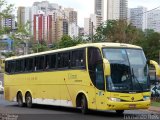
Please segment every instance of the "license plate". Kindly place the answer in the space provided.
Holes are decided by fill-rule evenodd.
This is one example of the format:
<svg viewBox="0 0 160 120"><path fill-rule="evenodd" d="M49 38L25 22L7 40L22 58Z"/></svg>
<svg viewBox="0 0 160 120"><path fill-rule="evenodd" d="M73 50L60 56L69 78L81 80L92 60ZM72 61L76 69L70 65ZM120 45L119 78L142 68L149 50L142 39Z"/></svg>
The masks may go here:
<svg viewBox="0 0 160 120"><path fill-rule="evenodd" d="M129 104L129 108L136 108L136 104Z"/></svg>

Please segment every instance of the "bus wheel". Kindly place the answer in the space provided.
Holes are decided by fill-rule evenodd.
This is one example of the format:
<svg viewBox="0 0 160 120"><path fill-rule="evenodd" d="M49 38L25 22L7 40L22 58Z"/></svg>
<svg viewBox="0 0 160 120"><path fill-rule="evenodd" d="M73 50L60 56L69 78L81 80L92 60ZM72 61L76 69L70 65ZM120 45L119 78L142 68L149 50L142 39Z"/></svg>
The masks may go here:
<svg viewBox="0 0 160 120"><path fill-rule="evenodd" d="M82 94L81 103L81 110L83 114L87 114L88 110L88 106L86 97L83 95Z"/></svg>
<svg viewBox="0 0 160 120"><path fill-rule="evenodd" d="M17 101L19 106L22 107L24 106L22 93L20 92L18 92L17 97Z"/></svg>
<svg viewBox="0 0 160 120"><path fill-rule="evenodd" d="M122 115L124 112L124 110L116 110L116 112L118 115Z"/></svg>
<svg viewBox="0 0 160 120"><path fill-rule="evenodd" d="M28 92L27 91L26 96L25 98L27 107L31 108L33 106L32 103L32 97L30 93Z"/></svg>

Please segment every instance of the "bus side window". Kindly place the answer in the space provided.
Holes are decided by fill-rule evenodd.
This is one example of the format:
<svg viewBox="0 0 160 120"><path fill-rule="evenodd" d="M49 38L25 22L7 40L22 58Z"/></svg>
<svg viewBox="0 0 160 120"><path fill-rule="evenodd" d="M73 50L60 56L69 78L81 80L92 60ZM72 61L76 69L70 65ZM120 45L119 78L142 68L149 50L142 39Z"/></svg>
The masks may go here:
<svg viewBox="0 0 160 120"><path fill-rule="evenodd" d="M46 55L45 58L45 68L46 70L50 69L50 55Z"/></svg>
<svg viewBox="0 0 160 120"><path fill-rule="evenodd" d="M25 71L24 70L24 66L23 68L24 64L23 66L23 60L22 59L20 60L16 60L16 67L15 72L17 73Z"/></svg>
<svg viewBox="0 0 160 120"><path fill-rule="evenodd" d="M45 61L44 60L44 56L37 56L35 59L36 62L34 63L36 63L35 68L36 66L35 70L36 72L36 70L39 71L44 69L44 65Z"/></svg>
<svg viewBox="0 0 160 120"><path fill-rule="evenodd" d="M85 66L84 62L85 64L84 60L85 62L85 57L83 56L85 56L84 52L84 48L83 50L78 50L72 51L71 60L71 67L74 68L84 67Z"/></svg>
<svg viewBox="0 0 160 120"><path fill-rule="evenodd" d="M11 68L10 73L14 73L15 72L16 62L15 61L11 61L10 68L10 70Z"/></svg>
<svg viewBox="0 0 160 120"><path fill-rule="evenodd" d="M34 60L33 58L27 58L25 61L25 71L28 72L33 71L33 70L34 66L33 68Z"/></svg>
<svg viewBox="0 0 160 120"><path fill-rule="evenodd" d="M51 56L50 54L50 60L49 65L51 69L55 69L56 67L56 61L57 63L56 59L57 61L57 55L56 54L52 54Z"/></svg>
<svg viewBox="0 0 160 120"><path fill-rule="evenodd" d="M69 68L69 52L64 52L66 53L59 53L58 56L58 68Z"/></svg>
<svg viewBox="0 0 160 120"><path fill-rule="evenodd" d="M8 67L9 64L8 63L10 62L6 61L5 64L5 72L8 73L9 73L9 69L8 71L9 65Z"/></svg>

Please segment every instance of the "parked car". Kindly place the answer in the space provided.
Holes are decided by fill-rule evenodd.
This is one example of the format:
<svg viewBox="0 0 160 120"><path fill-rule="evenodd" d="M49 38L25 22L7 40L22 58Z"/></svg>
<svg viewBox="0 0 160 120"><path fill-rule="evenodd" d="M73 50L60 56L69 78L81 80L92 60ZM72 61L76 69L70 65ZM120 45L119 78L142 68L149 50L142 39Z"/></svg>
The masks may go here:
<svg viewBox="0 0 160 120"><path fill-rule="evenodd" d="M0 80L0 94L3 94L4 90L4 86L3 88L2 83Z"/></svg>
<svg viewBox="0 0 160 120"><path fill-rule="evenodd" d="M156 85L152 87L151 90L151 95L154 96L160 96L160 85Z"/></svg>

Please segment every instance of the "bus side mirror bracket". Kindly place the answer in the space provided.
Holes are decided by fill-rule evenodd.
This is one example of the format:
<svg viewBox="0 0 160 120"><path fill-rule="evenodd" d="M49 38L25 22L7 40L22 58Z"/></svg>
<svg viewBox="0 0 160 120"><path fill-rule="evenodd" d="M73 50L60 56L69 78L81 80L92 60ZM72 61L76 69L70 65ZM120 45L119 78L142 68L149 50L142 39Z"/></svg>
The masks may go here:
<svg viewBox="0 0 160 120"><path fill-rule="evenodd" d="M111 75L110 68L110 64L108 60L107 59L103 59L104 72L105 77L106 76L110 76Z"/></svg>
<svg viewBox="0 0 160 120"><path fill-rule="evenodd" d="M160 67L157 62L156 62L152 60L150 60L149 63L155 67L156 72L156 76L159 76L160 78Z"/></svg>

